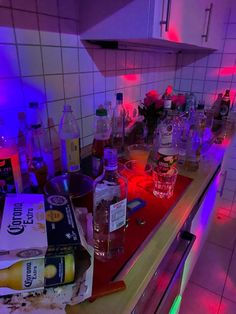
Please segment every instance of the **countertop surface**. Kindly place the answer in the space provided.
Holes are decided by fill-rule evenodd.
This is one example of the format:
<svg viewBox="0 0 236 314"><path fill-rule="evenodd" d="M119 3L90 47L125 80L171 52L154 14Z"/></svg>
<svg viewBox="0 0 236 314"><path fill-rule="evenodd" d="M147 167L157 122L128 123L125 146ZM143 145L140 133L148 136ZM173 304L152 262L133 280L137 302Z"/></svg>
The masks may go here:
<svg viewBox="0 0 236 314"><path fill-rule="evenodd" d="M191 211L194 205L202 194L216 172L222 161L226 145L220 145L214 144L202 158L198 171L190 172L179 168L179 174L192 178L193 180L189 187L176 204L168 216L151 239L144 249L143 253L138 257L133 266L123 279L126 285L126 289L100 298L91 303L86 301L78 305L67 307L67 314L113 314L121 314L130 313L141 296L152 276L165 255L168 249L178 233Z"/></svg>

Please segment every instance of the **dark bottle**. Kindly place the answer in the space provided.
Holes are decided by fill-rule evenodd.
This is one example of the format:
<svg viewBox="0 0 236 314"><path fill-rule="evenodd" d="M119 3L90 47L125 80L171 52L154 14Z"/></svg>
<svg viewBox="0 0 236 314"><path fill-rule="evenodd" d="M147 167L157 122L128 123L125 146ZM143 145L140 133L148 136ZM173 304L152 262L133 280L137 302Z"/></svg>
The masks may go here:
<svg viewBox="0 0 236 314"><path fill-rule="evenodd" d="M222 120L222 118L228 116L229 111L230 107L230 90L226 90L226 91L221 101L220 105L220 109L219 114L217 118L218 120Z"/></svg>

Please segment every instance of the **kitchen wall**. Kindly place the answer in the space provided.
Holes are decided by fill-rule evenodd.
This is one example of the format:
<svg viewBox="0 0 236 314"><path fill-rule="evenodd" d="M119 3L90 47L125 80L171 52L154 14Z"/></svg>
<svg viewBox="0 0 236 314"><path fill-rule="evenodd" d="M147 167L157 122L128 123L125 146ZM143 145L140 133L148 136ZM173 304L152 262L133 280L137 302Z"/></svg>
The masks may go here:
<svg viewBox="0 0 236 314"><path fill-rule="evenodd" d="M235 64L236 58L236 4L234 0L233 3L232 8L229 13L228 18L225 24L225 33L224 38L222 38L222 48L212 53L209 52L187 53L178 54L177 63L175 85L176 91L183 92L187 92L191 91L194 92L199 100L205 99L206 105L211 105L216 98L218 93L222 93L227 89L231 89L231 101L236 103L235 97L236 91L236 66Z"/></svg>
<svg viewBox="0 0 236 314"><path fill-rule="evenodd" d="M27 112L29 101L38 101L40 104L44 126L48 128L48 118L52 118L52 125L58 126L64 103L71 104L75 115L80 125L83 146L90 144L93 138L93 123L95 110L98 105L108 101L115 102L115 92L124 92L124 101L131 115L136 114L133 107L138 105L148 90L157 89L161 94L168 84L174 84L176 60L176 54L159 51L152 52L131 50L105 50L93 45L89 45L81 41L79 37L78 6L78 0L0 0L0 116L3 116L7 124L7 131L12 136L16 136L18 128L18 112Z"/></svg>

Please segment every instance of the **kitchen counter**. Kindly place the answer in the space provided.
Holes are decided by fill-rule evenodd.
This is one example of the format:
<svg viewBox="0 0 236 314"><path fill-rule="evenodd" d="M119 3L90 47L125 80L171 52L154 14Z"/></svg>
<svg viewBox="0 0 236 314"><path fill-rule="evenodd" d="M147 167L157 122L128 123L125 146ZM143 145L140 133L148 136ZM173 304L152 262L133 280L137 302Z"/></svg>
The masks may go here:
<svg viewBox="0 0 236 314"><path fill-rule="evenodd" d="M179 169L179 174L192 178L193 180L189 187L176 204L168 216L151 239L135 262L129 272L122 278L125 282L126 286L125 290L102 297L91 303L86 301L81 304L67 307L67 314L113 314L121 314L130 313L141 296L147 285L169 248L191 211L193 207L199 199L213 177L221 163L224 155L225 145L217 145L215 143L203 157L198 171L194 172L190 172Z"/></svg>

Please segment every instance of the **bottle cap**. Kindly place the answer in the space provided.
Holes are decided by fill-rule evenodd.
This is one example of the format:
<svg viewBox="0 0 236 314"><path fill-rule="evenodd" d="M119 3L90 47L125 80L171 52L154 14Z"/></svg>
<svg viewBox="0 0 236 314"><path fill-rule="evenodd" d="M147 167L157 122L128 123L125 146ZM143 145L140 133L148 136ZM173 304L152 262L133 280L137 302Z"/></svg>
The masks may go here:
<svg viewBox="0 0 236 314"><path fill-rule="evenodd" d="M118 160L117 154L117 150L113 148L104 148L104 165L106 170L116 170L117 168L117 158Z"/></svg>
<svg viewBox="0 0 236 314"><path fill-rule="evenodd" d="M116 96L116 100L124 101L123 100L123 93L117 93Z"/></svg>
<svg viewBox="0 0 236 314"><path fill-rule="evenodd" d="M104 108L100 106L96 111L96 116L107 116L107 110Z"/></svg>

